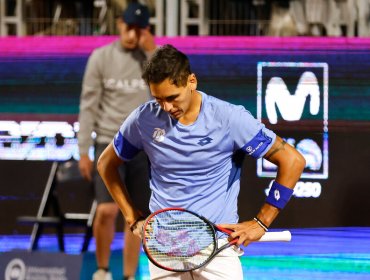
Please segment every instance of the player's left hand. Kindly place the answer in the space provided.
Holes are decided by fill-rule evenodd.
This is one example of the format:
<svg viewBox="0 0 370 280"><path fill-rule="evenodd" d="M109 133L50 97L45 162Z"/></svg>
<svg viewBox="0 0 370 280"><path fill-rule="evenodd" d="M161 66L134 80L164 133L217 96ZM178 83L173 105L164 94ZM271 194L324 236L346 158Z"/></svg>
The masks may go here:
<svg viewBox="0 0 370 280"><path fill-rule="evenodd" d="M254 241L258 241L265 233L265 231L253 220L235 224L219 224L218 226L228 229L232 230L234 232L230 234L229 241L238 238L237 245L242 245L247 246L250 242Z"/></svg>

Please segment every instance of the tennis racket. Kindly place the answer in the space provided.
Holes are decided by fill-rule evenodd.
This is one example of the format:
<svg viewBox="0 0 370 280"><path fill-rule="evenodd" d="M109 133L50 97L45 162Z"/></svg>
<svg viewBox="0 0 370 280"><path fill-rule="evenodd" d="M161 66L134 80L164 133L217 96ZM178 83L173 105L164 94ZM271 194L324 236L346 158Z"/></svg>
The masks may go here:
<svg viewBox="0 0 370 280"><path fill-rule="evenodd" d="M184 272L194 270L203 266L209 262L219 253L223 250L237 243L237 238L225 244L218 248L217 243L217 231L230 235L232 231L228 229L222 228L214 224L205 218L193 212L180 208L165 208L151 214L145 221L143 228L143 247L146 254L152 263L160 268L171 271ZM289 231L284 231L280 232L268 232L258 241L291 241L291 235Z"/></svg>

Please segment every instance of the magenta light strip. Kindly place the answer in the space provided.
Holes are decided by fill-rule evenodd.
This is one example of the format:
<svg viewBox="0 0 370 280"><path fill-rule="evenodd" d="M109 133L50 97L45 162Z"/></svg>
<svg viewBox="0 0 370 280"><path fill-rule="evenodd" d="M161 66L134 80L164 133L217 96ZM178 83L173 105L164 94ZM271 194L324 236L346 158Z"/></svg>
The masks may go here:
<svg viewBox="0 0 370 280"><path fill-rule="evenodd" d="M189 54L232 54L285 53L293 51L301 52L312 51L320 53L333 50L342 51L348 50L355 51L370 51L370 38L322 37L244 37L228 36L224 37L212 36L197 37L193 36L186 37L162 37L156 38L156 42L160 45L167 44L171 44ZM86 37L78 36L51 36L47 37L4 37L0 38L0 57L15 56L28 56L39 55L58 56L62 54L71 56L88 55L94 48L110 43L118 38L115 36L90 36Z"/></svg>
<svg viewBox="0 0 370 280"><path fill-rule="evenodd" d="M15 121L20 122L25 120L30 121L66 121L70 123L76 122L78 119L78 115L76 114L63 114L55 113L57 114L31 113L0 113L0 120L3 121Z"/></svg>

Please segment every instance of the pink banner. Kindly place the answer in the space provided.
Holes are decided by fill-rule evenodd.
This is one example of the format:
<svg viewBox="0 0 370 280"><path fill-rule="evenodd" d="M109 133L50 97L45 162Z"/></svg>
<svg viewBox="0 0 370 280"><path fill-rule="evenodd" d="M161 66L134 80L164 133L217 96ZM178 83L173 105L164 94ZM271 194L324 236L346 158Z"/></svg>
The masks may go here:
<svg viewBox="0 0 370 280"><path fill-rule="evenodd" d="M189 36L187 37L160 37L156 38L156 42L160 45L167 44L171 44L180 49L188 54L227 54L270 53L278 52L282 53L287 52L324 52L328 50L349 50L358 51L370 49L370 38L322 37L238 37L234 36L230 37L221 37L213 36L196 37ZM61 36L55 36L51 37L6 37L0 38L0 56L4 57L9 56L13 56L34 55L39 56L46 55L67 55L71 56L91 53L94 48L104 45L118 38L115 36L91 36L87 37Z"/></svg>

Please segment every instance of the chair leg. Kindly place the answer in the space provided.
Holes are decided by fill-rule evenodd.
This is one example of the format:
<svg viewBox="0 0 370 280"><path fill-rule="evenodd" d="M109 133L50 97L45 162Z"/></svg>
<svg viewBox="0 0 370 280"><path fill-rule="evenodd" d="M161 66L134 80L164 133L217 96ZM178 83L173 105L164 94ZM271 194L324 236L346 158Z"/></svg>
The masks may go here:
<svg viewBox="0 0 370 280"><path fill-rule="evenodd" d="M32 231L30 245L29 249L30 251L34 251L38 249L39 241L40 238L44 227L43 226L42 224L35 224Z"/></svg>
<svg viewBox="0 0 370 280"><path fill-rule="evenodd" d="M93 233L92 231L92 227L88 227L86 230L84 237L84 239L82 247L81 252L86 252L88 249L88 247L90 243Z"/></svg>
<svg viewBox="0 0 370 280"><path fill-rule="evenodd" d="M63 227L62 223L61 223L57 225L57 234L59 250L62 252L65 252L64 239L64 234Z"/></svg>

